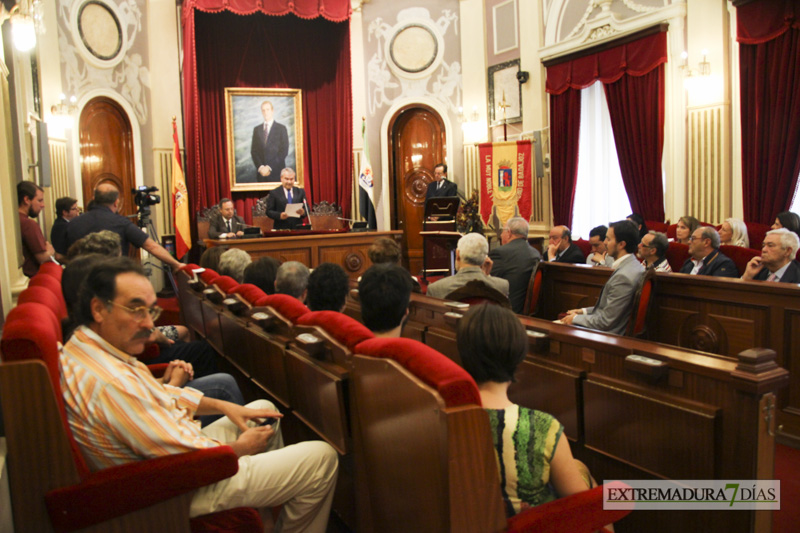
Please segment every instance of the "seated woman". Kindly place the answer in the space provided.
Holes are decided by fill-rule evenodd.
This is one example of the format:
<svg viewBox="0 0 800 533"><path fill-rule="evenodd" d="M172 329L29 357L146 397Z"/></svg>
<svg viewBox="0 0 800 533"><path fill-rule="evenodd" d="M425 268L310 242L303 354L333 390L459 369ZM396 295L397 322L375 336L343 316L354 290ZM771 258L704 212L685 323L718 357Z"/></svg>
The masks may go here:
<svg viewBox="0 0 800 533"><path fill-rule="evenodd" d="M771 228L772 229L778 229L785 228L800 236L800 217L795 213L789 211L785 211L778 214Z"/></svg>
<svg viewBox="0 0 800 533"><path fill-rule="evenodd" d="M563 426L551 415L514 404L507 396L507 390L514 378L514 373L527 352L528 342L524 328L512 311L498 305L482 304L471 308L458 323L457 342L463 366L478 384L483 406L489 414L492 435L501 472L501 487L508 517L527 508L586 490L594 486L585 466L573 458L567 439L563 434ZM507 430L509 424L516 429Z"/></svg>
<svg viewBox="0 0 800 533"><path fill-rule="evenodd" d="M748 248L750 247L748 232L745 224L742 220L735 218L727 218L722 224L719 231L720 241L720 245L725 245L738 246Z"/></svg>
<svg viewBox="0 0 800 533"><path fill-rule="evenodd" d="M690 242L690 238L693 233L701 224L697 219L691 216L681 216L677 224L675 242L677 242L688 245Z"/></svg>

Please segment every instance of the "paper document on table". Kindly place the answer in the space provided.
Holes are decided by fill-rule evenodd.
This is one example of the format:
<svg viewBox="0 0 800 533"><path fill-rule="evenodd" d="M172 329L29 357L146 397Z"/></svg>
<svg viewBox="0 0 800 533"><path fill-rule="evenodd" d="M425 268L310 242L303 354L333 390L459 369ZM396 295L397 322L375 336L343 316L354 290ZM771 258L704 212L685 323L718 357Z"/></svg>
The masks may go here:
<svg viewBox="0 0 800 533"><path fill-rule="evenodd" d="M287 204L285 212L289 217L299 218L301 216L297 213L304 208L303 203L293 203L291 204Z"/></svg>

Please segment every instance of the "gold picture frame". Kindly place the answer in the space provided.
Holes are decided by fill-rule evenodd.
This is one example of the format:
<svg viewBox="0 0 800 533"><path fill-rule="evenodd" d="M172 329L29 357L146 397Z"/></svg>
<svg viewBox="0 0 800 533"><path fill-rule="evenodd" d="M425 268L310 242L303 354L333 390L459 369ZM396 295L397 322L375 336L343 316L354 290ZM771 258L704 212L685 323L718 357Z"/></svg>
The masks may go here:
<svg viewBox="0 0 800 533"><path fill-rule="evenodd" d="M280 173L283 168L291 168L295 171L297 186L302 187L304 182L303 163L303 142L302 91L297 89L232 88L225 88L226 139L231 191L268 191L280 186ZM267 130L265 120L268 113L267 101L272 107L272 126Z"/></svg>

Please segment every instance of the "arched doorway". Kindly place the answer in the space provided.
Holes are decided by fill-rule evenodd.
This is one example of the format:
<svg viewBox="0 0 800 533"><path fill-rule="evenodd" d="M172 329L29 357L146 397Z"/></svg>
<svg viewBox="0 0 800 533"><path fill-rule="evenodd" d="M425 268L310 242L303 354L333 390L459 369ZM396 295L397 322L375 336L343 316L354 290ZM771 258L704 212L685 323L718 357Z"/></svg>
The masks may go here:
<svg viewBox="0 0 800 533"><path fill-rule="evenodd" d="M430 107L420 104L412 104L399 110L392 118L389 125L391 178L392 202L392 228L403 230L404 248L407 252L407 261L410 272L416 276L421 270L423 263L423 249L421 236L425 197L428 185L433 179L433 167L446 159L446 131L441 116Z"/></svg>
<svg viewBox="0 0 800 533"><path fill-rule="evenodd" d="M84 203L88 204L93 196L93 191L98 184L106 182L113 183L120 191L122 201L119 214L131 215L136 213L136 208L133 204L131 190L135 186L134 155L133 138L131 124L127 114L117 102L110 98L103 96L91 99L82 109L79 124L79 136L81 179Z"/></svg>

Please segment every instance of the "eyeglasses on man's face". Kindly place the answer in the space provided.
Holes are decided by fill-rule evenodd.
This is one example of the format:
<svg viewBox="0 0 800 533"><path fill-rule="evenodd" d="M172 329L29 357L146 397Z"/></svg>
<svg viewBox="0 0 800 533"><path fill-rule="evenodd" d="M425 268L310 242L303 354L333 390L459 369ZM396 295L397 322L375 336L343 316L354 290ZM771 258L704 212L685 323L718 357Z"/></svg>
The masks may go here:
<svg viewBox="0 0 800 533"><path fill-rule="evenodd" d="M109 300L107 303L125 310L131 314L134 318L140 322L146 320L148 316L155 322L162 313L163 309L157 305L151 307L143 306L132 308Z"/></svg>

